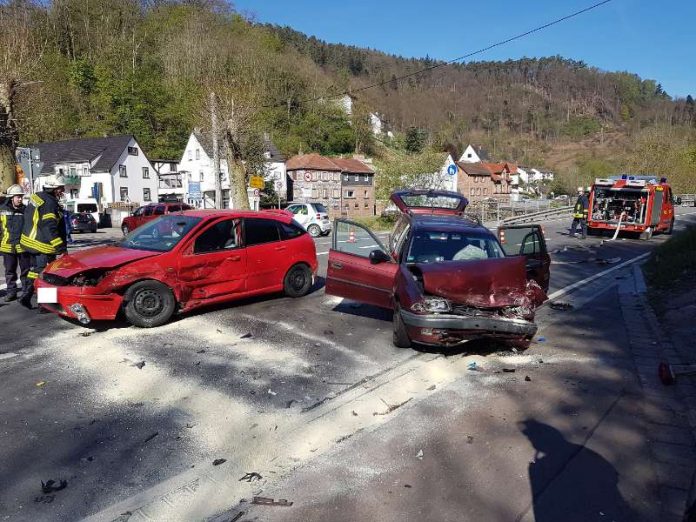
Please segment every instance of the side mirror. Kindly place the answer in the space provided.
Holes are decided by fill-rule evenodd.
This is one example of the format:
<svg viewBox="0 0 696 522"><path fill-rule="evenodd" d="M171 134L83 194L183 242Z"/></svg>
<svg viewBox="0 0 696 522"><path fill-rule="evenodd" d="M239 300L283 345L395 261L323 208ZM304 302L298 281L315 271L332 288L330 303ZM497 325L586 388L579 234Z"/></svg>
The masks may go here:
<svg viewBox="0 0 696 522"><path fill-rule="evenodd" d="M369 257L371 264L377 264L385 262L388 262L392 259L388 255L381 250L377 249L370 252Z"/></svg>
<svg viewBox="0 0 696 522"><path fill-rule="evenodd" d="M676 199L676 203L677 205L681 205L682 203L682 199L681 197L677 197Z"/></svg>

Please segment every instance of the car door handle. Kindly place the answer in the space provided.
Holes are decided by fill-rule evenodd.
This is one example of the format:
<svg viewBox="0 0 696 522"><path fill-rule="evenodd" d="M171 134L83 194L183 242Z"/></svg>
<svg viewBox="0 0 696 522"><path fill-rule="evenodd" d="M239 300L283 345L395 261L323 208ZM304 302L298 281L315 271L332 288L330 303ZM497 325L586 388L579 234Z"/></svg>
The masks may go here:
<svg viewBox="0 0 696 522"><path fill-rule="evenodd" d="M241 256L238 255L228 256L227 260L235 262L241 260Z"/></svg>
<svg viewBox="0 0 696 522"><path fill-rule="evenodd" d="M341 263L336 262L332 262L331 264L332 268L338 269L339 270L343 268L343 264Z"/></svg>
<svg viewBox="0 0 696 522"><path fill-rule="evenodd" d="M280 246L275 248L276 251L282 251L286 250L286 247L284 246Z"/></svg>

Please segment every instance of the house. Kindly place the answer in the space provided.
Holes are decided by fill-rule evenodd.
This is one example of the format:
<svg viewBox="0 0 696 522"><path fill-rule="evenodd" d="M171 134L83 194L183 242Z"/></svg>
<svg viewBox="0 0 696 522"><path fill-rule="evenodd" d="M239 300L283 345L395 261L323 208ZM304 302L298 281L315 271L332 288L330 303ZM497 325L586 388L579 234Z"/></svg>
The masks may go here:
<svg viewBox="0 0 696 522"><path fill-rule="evenodd" d="M474 146L469 144L463 152L461 156L458 161L468 163L479 163L485 161L489 161L490 157L486 150L479 146Z"/></svg>
<svg viewBox="0 0 696 522"><path fill-rule="evenodd" d="M510 197L510 173L511 167L507 164L502 164L479 162L473 163L460 161L456 163L459 168L457 190L468 198L472 202L493 198L503 201L509 201Z"/></svg>
<svg viewBox="0 0 696 522"><path fill-rule="evenodd" d="M53 174L62 174L66 181L66 196L70 199L94 199L100 213L112 213L112 225L120 225L120 214L114 211L123 206L118 203L143 204L158 200L158 178L154 168L135 138L130 135L96 138L85 138L35 144L30 147L39 149L43 166L36 182L36 189L40 190L43 177ZM114 209L113 213L106 209Z"/></svg>
<svg viewBox="0 0 696 522"><path fill-rule="evenodd" d="M188 204L196 207L207 208L215 208L215 177L213 171L213 149L211 140L197 128L190 135L179 164L179 169L182 183ZM266 159L264 166L264 180L273 182L275 191L281 202L287 201L287 177L285 167L285 158L271 141L268 135L264 135L264 155ZM229 208L230 202L230 182L227 162L221 146L220 155L220 165L222 192L222 208ZM260 200L258 191L248 188L248 195L251 209L258 209Z"/></svg>
<svg viewBox="0 0 696 522"><path fill-rule="evenodd" d="M331 217L353 217L374 215L375 196L374 191L374 170L361 159L328 158L317 154L307 154L291 157L286 166L290 185L289 192L295 202L320 202L326 207Z"/></svg>
<svg viewBox="0 0 696 522"><path fill-rule="evenodd" d="M185 199L185 193L183 185L182 175L179 171L178 164L178 160L168 159L152 159L152 163L156 172L158 177L159 189L158 200L161 202L183 202Z"/></svg>

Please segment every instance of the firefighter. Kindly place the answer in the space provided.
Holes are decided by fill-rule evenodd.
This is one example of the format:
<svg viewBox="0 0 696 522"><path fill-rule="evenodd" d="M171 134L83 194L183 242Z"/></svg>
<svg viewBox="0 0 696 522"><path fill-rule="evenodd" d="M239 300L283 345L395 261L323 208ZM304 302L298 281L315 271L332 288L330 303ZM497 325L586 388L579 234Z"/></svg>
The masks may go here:
<svg viewBox="0 0 696 522"><path fill-rule="evenodd" d="M42 272L47 265L56 259L57 255L67 253L66 238L66 232L63 222L63 215L59 200L64 192L65 183L62 175L51 175L45 182L42 191L32 195L25 210L23 228L20 241L23 250L31 254L31 266L28 275L30 283L20 298L20 303L31 309L31 299L34 291L33 282Z"/></svg>
<svg viewBox="0 0 696 522"><path fill-rule="evenodd" d="M7 288L5 302L10 302L17 299L17 282L18 276L17 271L19 267L19 277L23 291L30 285L27 278L30 266L30 255L22 250L20 240L23 224L25 206L23 202L24 191L20 185L16 184L9 187L5 195L8 199L0 207L0 250L2 254Z"/></svg>
<svg viewBox="0 0 696 522"><path fill-rule="evenodd" d="M585 193L582 187L578 187L578 198L575 204L574 209L573 219L570 232L570 237L576 237L576 232L578 223L581 227L581 234L582 239L586 239L587 235L587 223L589 207L589 189Z"/></svg>

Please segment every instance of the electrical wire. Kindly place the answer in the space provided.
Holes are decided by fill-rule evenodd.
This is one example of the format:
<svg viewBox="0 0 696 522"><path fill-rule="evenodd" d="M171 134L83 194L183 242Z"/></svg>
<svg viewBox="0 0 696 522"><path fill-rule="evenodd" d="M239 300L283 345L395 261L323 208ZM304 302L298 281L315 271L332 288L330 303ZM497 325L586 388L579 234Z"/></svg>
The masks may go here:
<svg viewBox="0 0 696 522"><path fill-rule="evenodd" d="M524 32L455 58L429 66L414 72L358 88L344 91L337 94L299 100L300 103L310 103L315 101L328 100L333 99L379 87L398 81L402 80L452 64L520 39L586 13L609 3L614 0L603 0L594 4ZM277 104L262 105L260 108L271 108L284 106L287 102L281 102Z"/></svg>

